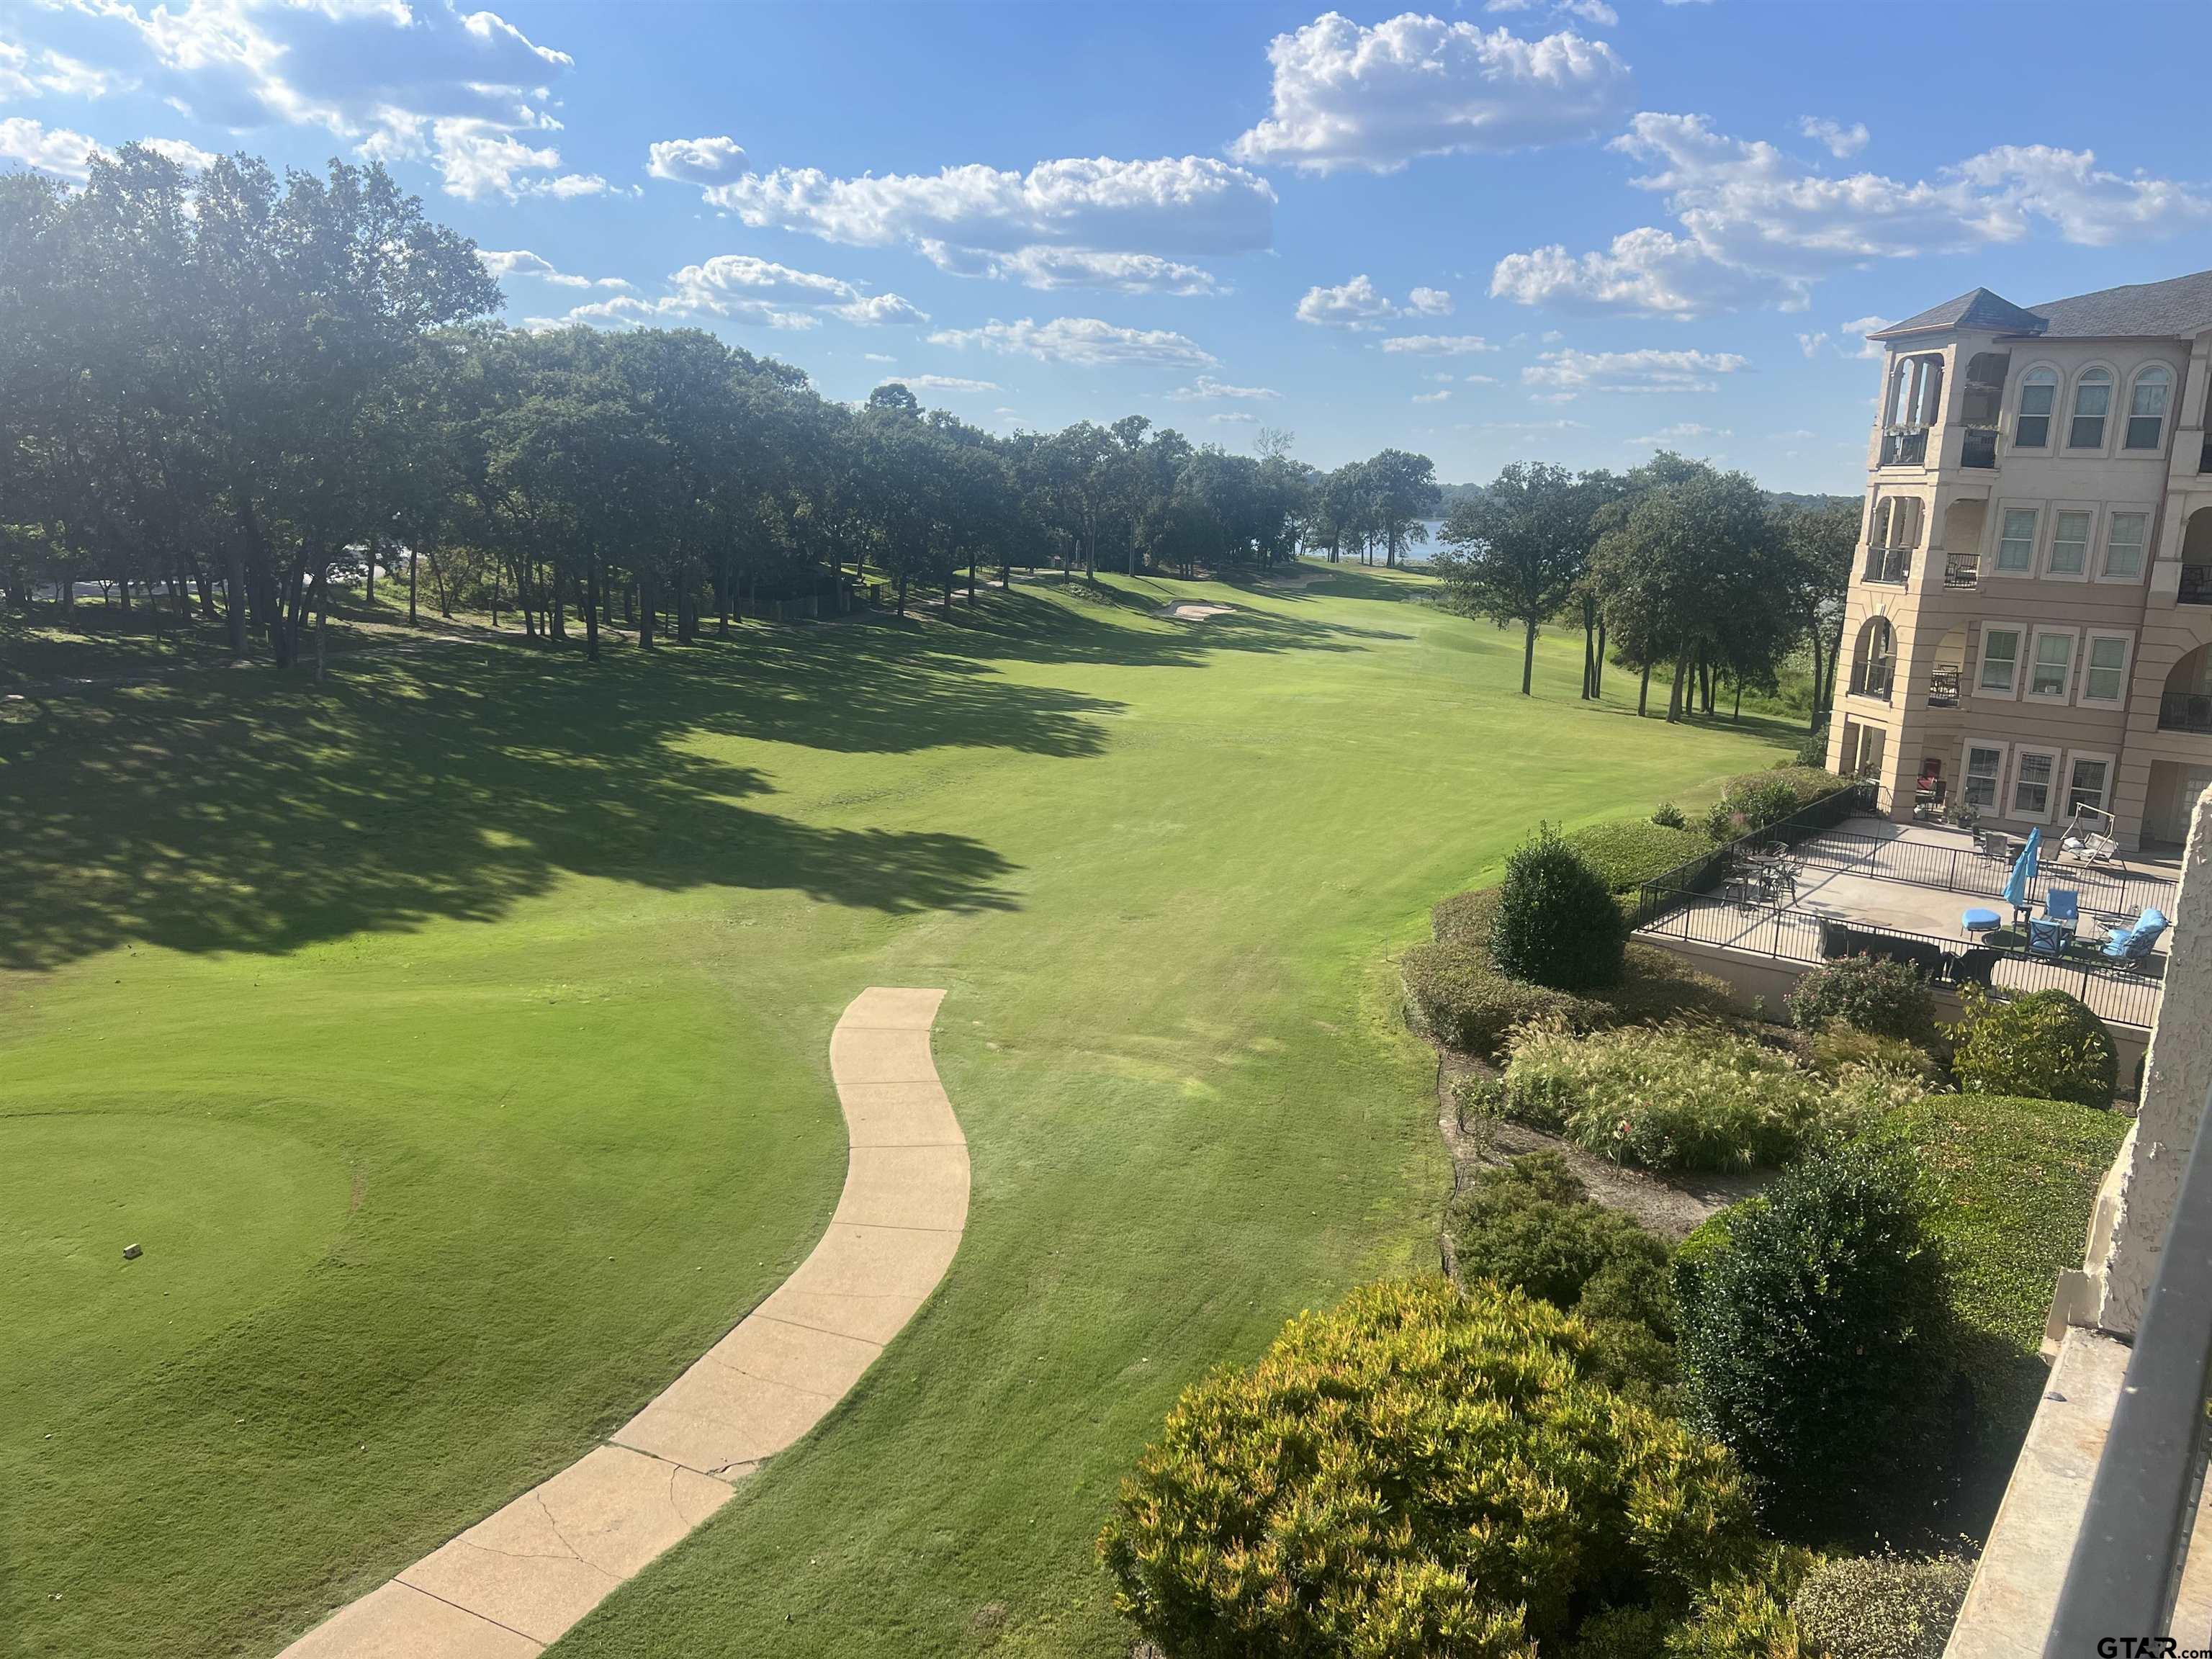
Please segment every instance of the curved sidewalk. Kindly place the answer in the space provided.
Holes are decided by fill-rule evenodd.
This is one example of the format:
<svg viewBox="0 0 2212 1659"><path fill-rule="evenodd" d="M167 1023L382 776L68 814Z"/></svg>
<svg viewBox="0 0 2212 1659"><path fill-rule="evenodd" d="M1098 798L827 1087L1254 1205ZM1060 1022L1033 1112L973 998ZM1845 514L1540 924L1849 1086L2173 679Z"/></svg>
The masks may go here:
<svg viewBox="0 0 2212 1659"><path fill-rule="evenodd" d="M284 1650L282 1659L526 1659L563 1634L610 1592L708 1517L731 1495L732 1485L808 1431L841 1399L933 1291L950 1266L963 1231L970 1187L967 1144L935 1071L929 1037L943 990L871 988L848 1006L831 1036L831 1069L849 1133L849 1168L838 1209L813 1252L781 1286L635 1418L581 1459L348 1607Z"/></svg>

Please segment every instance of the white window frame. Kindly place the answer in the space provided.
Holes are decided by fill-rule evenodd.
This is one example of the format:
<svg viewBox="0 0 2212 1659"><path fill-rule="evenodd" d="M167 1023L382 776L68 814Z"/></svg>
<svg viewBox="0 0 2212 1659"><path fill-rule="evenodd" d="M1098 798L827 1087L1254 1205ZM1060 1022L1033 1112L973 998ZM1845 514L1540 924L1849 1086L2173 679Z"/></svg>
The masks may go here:
<svg viewBox="0 0 2212 1659"><path fill-rule="evenodd" d="M2173 422L2174 409L2179 387L2179 378L2171 365L2155 361L2141 365L2129 380L2118 437L2119 454L2125 457L2154 458L2164 455ZM2164 374L2166 395L2165 409L2159 417L2160 425L2157 441L2150 446L2138 447L2129 445L2127 427L2135 419L2134 410L2136 393L2142 382L2154 374Z"/></svg>
<svg viewBox="0 0 2212 1659"><path fill-rule="evenodd" d="M2024 653L2024 673L2019 681L2022 701L2063 705L2073 700L2081 642L2079 629L2038 624L2031 629L2028 648ZM2054 638L2064 638L2069 643L2065 684L2057 692L2038 692L2033 689L2041 641Z"/></svg>
<svg viewBox="0 0 2212 1659"><path fill-rule="evenodd" d="M2091 750L2071 750L2065 756L2063 774L2063 786L2056 805L2063 809L2070 820L2075 809L2072 801L2075 769L2083 762L2101 763L2105 767L2105 787L2096 807L2106 813L2111 812L2117 783L2117 757L2112 754Z"/></svg>
<svg viewBox="0 0 2212 1659"><path fill-rule="evenodd" d="M2106 584L2140 586L2154 557L2157 514L2154 504L2123 501L2106 504L2103 522L2098 538L2095 581ZM2143 520L2143 536L2140 549L2141 564L2133 575L2107 574L2112 528L2118 517L2140 514Z"/></svg>
<svg viewBox="0 0 2212 1659"><path fill-rule="evenodd" d="M2124 708L2129 701L2135 634L2130 631L2106 629L2091 628L2085 629L2077 647L2075 677L2078 688L2075 700L2078 706L2094 708ZM2123 643L2119 695L2115 700L2090 696L2088 690L2091 651L2095 642L2117 639Z"/></svg>
<svg viewBox="0 0 2212 1659"><path fill-rule="evenodd" d="M1960 754L1960 799L1963 803L1970 799L1969 790L1972 781L1971 762L1973 752L1978 750L1993 750L1997 756L1996 769L1991 780L1992 799L1985 806L1978 805L1978 810L1991 816L2002 817L2010 744L2007 742L1968 737L1963 741Z"/></svg>
<svg viewBox="0 0 2212 1659"><path fill-rule="evenodd" d="M1976 696L2004 701L2017 701L2028 655L2032 629L2028 624L1999 620L1984 620L1977 641L1972 669L1972 692ZM2002 690L1984 686L1984 666L1986 661L1988 640L1993 631L2010 632L2017 641L2008 686Z"/></svg>
<svg viewBox="0 0 2212 1659"><path fill-rule="evenodd" d="M2082 501L2053 501L2043 516L2039 573L2044 580L2084 583L2089 580L2094 568L2099 540L2100 522L2099 502ZM2060 516L2069 513L2086 516L2087 526L2082 546L2082 562L2079 572L2062 572L2053 568L2052 562L2058 540L2057 534Z"/></svg>
<svg viewBox="0 0 2212 1659"><path fill-rule="evenodd" d="M2069 380L2065 404L2064 426L2059 447L2059 453L2080 456L2104 456L2111 454L2115 437L2114 428L2118 408L2126 381L2111 363L2099 362L2084 364ZM2099 444L2092 446L2075 445L2072 433L2077 416L2079 397L2086 383L2099 372L2104 375L2108 398Z"/></svg>
<svg viewBox="0 0 2212 1659"><path fill-rule="evenodd" d="M2033 580L2037 575L2045 520L2045 503L2037 501L1999 501L1991 519L1993 525L1989 556L1983 567L1984 575L2002 580ZM2029 539L2027 565L2018 568L2006 568L2000 563L2005 543L2004 527L2008 514L2025 512L2033 515L2034 521Z"/></svg>
<svg viewBox="0 0 2212 1659"><path fill-rule="evenodd" d="M2047 453L2052 451L2058 422L2063 416L2067 378L2054 362L2040 362L2029 364L2021 374L2012 399L2012 428L2009 447L2024 453ZM2028 445L2019 438L2019 422L2026 415L2022 407L2025 392L2038 373L2049 374L2053 407L2043 418L2048 422L2043 443Z"/></svg>
<svg viewBox="0 0 2212 1659"><path fill-rule="evenodd" d="M2016 746L2012 759L2010 785L2006 799L2008 810L2000 816L2027 823L2049 823L2051 819L2052 809L2065 782L2061 766L2064 750L2051 745L2023 744ZM2040 814L2021 810L2019 797L2022 764L2031 757L2047 757L2051 763L2044 811Z"/></svg>

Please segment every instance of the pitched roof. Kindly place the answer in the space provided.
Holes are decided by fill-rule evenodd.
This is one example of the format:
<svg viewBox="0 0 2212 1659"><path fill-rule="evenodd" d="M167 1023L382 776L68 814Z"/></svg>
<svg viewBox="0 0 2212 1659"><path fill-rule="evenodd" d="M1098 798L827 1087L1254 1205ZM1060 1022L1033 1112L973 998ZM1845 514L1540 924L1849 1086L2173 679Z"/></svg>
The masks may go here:
<svg viewBox="0 0 2212 1659"><path fill-rule="evenodd" d="M2212 326L2212 271L2203 271L2155 283L2118 287L2039 305L2033 308L2048 325L2043 331L2047 337L2183 337Z"/></svg>
<svg viewBox="0 0 2212 1659"><path fill-rule="evenodd" d="M2212 270L2154 283L2114 288L2022 308L1982 287L1868 336L1876 341L1921 331L1973 330L2050 338L2186 337L2212 325Z"/></svg>
<svg viewBox="0 0 2212 1659"><path fill-rule="evenodd" d="M1869 338L1881 339L1905 333L1933 330L1985 330L2010 333L2042 333L2044 319L2008 301L1987 289L1978 287L1948 301L1870 334Z"/></svg>

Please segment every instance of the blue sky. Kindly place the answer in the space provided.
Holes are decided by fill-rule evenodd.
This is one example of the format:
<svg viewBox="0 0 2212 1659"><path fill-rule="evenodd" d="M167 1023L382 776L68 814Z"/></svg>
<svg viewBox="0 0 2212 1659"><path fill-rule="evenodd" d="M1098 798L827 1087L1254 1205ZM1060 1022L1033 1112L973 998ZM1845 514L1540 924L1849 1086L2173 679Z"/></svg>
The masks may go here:
<svg viewBox="0 0 2212 1659"><path fill-rule="evenodd" d="M1482 480L1516 457L1624 467L1662 443L1740 465L1777 489L1856 489L1875 375L1858 333L1982 283L2021 303L2212 266L2212 169L2191 140L2212 31L2210 7L1758 3L1745 0L1498 0L1410 13L1242 4L555 4L501 0L496 12L403 0L0 0L0 163L82 177L87 147L158 139L180 157L240 147L293 166L373 155L495 258L512 319L692 324L805 368L828 395L857 398L885 377L998 430L1137 413L1238 449L1263 425L1290 428L1299 456L1325 466L1392 443L1425 450L1448 480Z"/></svg>

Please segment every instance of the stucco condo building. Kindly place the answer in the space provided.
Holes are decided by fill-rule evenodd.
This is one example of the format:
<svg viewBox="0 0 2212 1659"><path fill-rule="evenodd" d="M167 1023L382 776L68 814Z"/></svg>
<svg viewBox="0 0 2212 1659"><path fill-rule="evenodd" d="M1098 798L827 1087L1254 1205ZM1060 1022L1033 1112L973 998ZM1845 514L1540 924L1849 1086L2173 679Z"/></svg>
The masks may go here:
<svg viewBox="0 0 2212 1659"><path fill-rule="evenodd" d="M2063 826L2082 805L2111 813L2124 847L2180 842L2193 801L2212 781L2212 458L2206 439L2207 375L2212 375L2212 271L2022 307L1981 288L1870 336L1885 349L1882 392L1872 434L1863 534L1848 595L1828 763L1877 780L1883 807L1901 819L1939 783L1947 810L1970 801L1990 826Z"/></svg>

